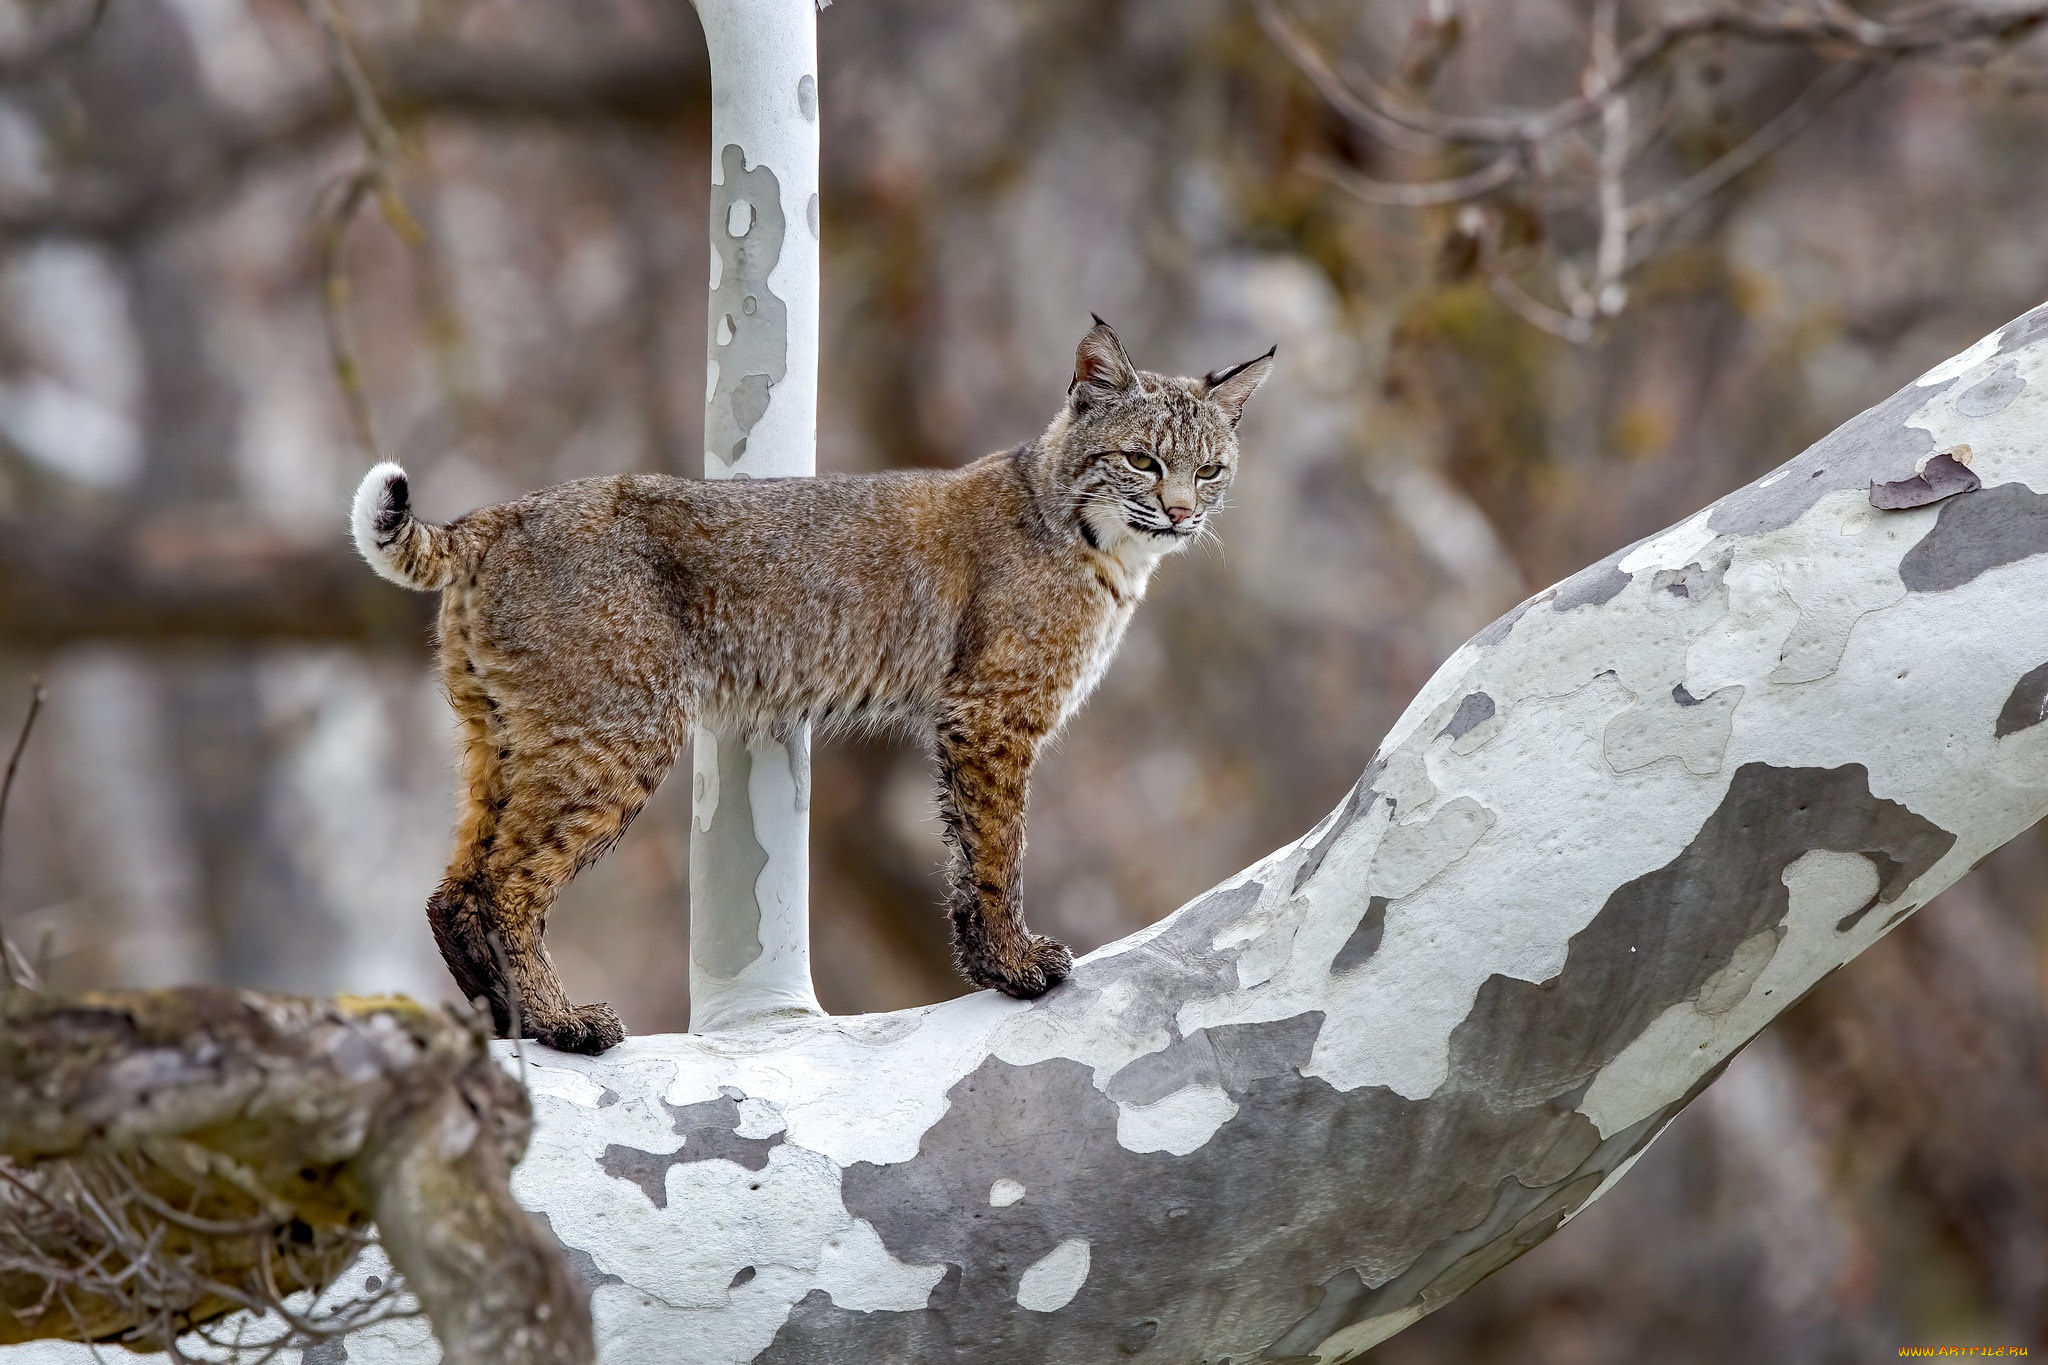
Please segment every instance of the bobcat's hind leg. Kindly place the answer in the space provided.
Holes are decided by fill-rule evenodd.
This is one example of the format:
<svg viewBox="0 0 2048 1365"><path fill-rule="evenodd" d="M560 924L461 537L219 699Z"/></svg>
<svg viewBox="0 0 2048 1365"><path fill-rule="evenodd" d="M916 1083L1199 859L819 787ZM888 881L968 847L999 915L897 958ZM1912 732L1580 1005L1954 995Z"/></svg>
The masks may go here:
<svg viewBox="0 0 2048 1365"><path fill-rule="evenodd" d="M1022 718L994 716L963 710L940 721L936 749L940 772L940 808L951 853L949 911L957 969L971 982L1020 998L1036 998L1064 980L1071 972L1072 954L1062 942L1029 931L1022 914L1020 866L1025 844L1025 816L1029 773L1046 728Z"/></svg>
<svg viewBox="0 0 2048 1365"><path fill-rule="evenodd" d="M571 1005L542 942L547 916L563 886L584 867L597 860L623 834L672 764L678 747L672 738L647 736L626 740L614 733L557 737L538 755L515 754L509 762L504 803L484 865L491 893L493 926L502 943L503 969L516 993L525 1033L564 1051L598 1053L622 1040L624 1028L609 1004Z"/></svg>
<svg viewBox="0 0 2048 1365"><path fill-rule="evenodd" d="M582 868L597 860L625 831L672 765L687 727L679 696L667 679L645 680L629 704L609 707L602 717L575 713L570 689L548 689L553 706L528 702L499 682L488 689L479 676L450 666L447 681L463 722L465 807L454 858L427 911L444 958L467 998L486 998L499 1034L508 1036L516 1019L522 1034L565 1051L600 1053L623 1039L624 1028L609 1004L571 1005L543 943L546 918L563 886Z"/></svg>

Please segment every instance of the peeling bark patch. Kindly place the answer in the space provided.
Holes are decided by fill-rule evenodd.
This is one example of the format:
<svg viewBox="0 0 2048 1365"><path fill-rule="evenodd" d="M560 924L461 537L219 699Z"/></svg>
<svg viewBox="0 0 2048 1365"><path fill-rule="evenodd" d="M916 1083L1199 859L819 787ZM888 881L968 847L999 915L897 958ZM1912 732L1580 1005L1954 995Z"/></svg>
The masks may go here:
<svg viewBox="0 0 2048 1365"><path fill-rule="evenodd" d="M803 118L808 122L815 122L818 114L818 96L816 80L813 76L807 73L798 81L797 96L799 110Z"/></svg>
<svg viewBox="0 0 2048 1365"><path fill-rule="evenodd" d="M1731 549L1711 564L1696 562L1675 570L1658 570L1652 580L1653 590L1688 603L1702 601L1711 595L1720 585L1734 558Z"/></svg>
<svg viewBox="0 0 2048 1365"><path fill-rule="evenodd" d="M1887 483L1873 483L1869 496L1871 505L1880 510L1901 510L1925 506L1964 493L1975 491L1981 487L1981 479L1951 453L1945 452L1927 462L1922 471L1912 477Z"/></svg>
<svg viewBox="0 0 2048 1365"><path fill-rule="evenodd" d="M1731 736L1734 713L1746 693L1743 685L1730 685L1701 698L1693 698L1680 684L1673 688L1671 705L1653 701L1616 715L1603 732L1603 754L1614 773L1634 771L1664 759L1674 759L1698 777L1718 773Z"/></svg>
<svg viewBox="0 0 2048 1365"><path fill-rule="evenodd" d="M2001 738L2028 729L2048 719L2048 664L2043 664L2024 675L2015 686L2001 709L1995 728L1995 738Z"/></svg>
<svg viewBox="0 0 2048 1365"><path fill-rule="evenodd" d="M716 385L707 413L706 451L729 466L744 456L749 432L766 412L772 387L787 374L787 318L785 302L770 291L767 280L779 261L785 234L780 185L772 170L763 165L747 171L742 147L729 143L721 152L723 182L711 188L711 244L720 259L717 286L710 292L710 357L717 367ZM733 233L736 206L752 208L743 234Z"/></svg>
<svg viewBox="0 0 2048 1365"><path fill-rule="evenodd" d="M337 1338L314 1342L305 1347L301 1356L301 1365L348 1365L349 1357L344 1338Z"/></svg>
<svg viewBox="0 0 2048 1365"><path fill-rule="evenodd" d="M1610 559L1581 571L1557 586L1552 599L1553 610L1561 613L1587 606L1601 605L1611 600L1627 587L1633 577L1619 568L1617 559Z"/></svg>
<svg viewBox="0 0 2048 1365"><path fill-rule="evenodd" d="M1924 387L1912 384L1833 431L1777 471L1724 497L1713 509L1707 524L1717 534L1753 535L1780 529L1793 523L1829 492L1866 489L1872 484L1900 478L1913 472L1921 457L1933 448L1933 438L1925 431L1905 424L1924 404L1956 382L1952 379Z"/></svg>
<svg viewBox="0 0 2048 1365"><path fill-rule="evenodd" d="M770 1150L783 1142L781 1131L764 1138L741 1137L736 1131L740 1123L739 1101L723 1093L719 1098L685 1106L662 1105L669 1110L674 1131L685 1139L682 1148L664 1155L618 1144L609 1145L597 1163L606 1175L637 1185L657 1210L667 1207L666 1180L670 1167L701 1161L728 1160L748 1171L762 1171L768 1164Z"/></svg>
<svg viewBox="0 0 2048 1365"><path fill-rule="evenodd" d="M1946 591L1964 585L1992 568L2048 552L2048 495L2037 494L2023 484L2009 483L1945 502L1932 529L1903 555L1898 572L1908 591L1923 592Z"/></svg>
<svg viewBox="0 0 2048 1365"><path fill-rule="evenodd" d="M1200 1029L1162 1050L1133 1060L1114 1075L1103 1092L1114 1102L1150 1105L1190 1086L1211 1086L1235 1096L1253 1082L1297 1070L1308 1061L1324 1020L1322 1012L1311 1012L1276 1024L1232 1025Z"/></svg>
<svg viewBox="0 0 2048 1365"><path fill-rule="evenodd" d="M1666 1009L1696 997L1711 978L1729 965L1740 943L1781 924L1791 904L1782 873L1799 858L1815 848L1882 856L1880 900L1890 901L1950 849L1956 836L1897 803L1870 794L1866 768L1854 764L1832 769L1786 768L1751 762L1737 769L1722 803L1672 862L1616 889L1588 926L1572 937L1560 975L1540 984L1496 974L1482 985L1472 1010L1450 1037L1450 1072L1461 1084L1532 1103L1586 1084Z"/></svg>
<svg viewBox="0 0 2048 1365"><path fill-rule="evenodd" d="M1992 416L2008 407L2027 386L2027 380L2010 363L2000 366L1989 376L1958 395L1955 410L1963 416L1977 418Z"/></svg>
<svg viewBox="0 0 2048 1365"><path fill-rule="evenodd" d="M1475 692L1464 697L1447 725L1439 733L1438 738L1448 736L1454 740L1461 738L1467 733L1495 716L1497 708L1493 698L1484 692Z"/></svg>
<svg viewBox="0 0 2048 1365"><path fill-rule="evenodd" d="M1424 819L1389 827L1375 852L1369 881L1375 892L1395 899L1406 896L1421 888L1454 863L1466 856L1496 823L1496 815L1470 796L1460 796L1444 804Z"/></svg>
<svg viewBox="0 0 2048 1365"><path fill-rule="evenodd" d="M1372 896L1360 921L1332 962L1331 972L1337 975L1344 975L1361 968L1378 950L1384 938L1385 916L1389 898L1382 896Z"/></svg>
<svg viewBox="0 0 2048 1365"><path fill-rule="evenodd" d="M1071 1302L1086 1282L1092 1263L1090 1242L1082 1238L1070 1238L1060 1243L1026 1269L1020 1279L1016 1296L1019 1306L1029 1311L1044 1313L1056 1312Z"/></svg>
<svg viewBox="0 0 2048 1365"><path fill-rule="evenodd" d="M1320 1299L1315 1308L1269 1345L1259 1358L1269 1362L1314 1361L1321 1342L1365 1315L1361 1311L1371 1292L1354 1268L1347 1267L1325 1281L1320 1288Z"/></svg>

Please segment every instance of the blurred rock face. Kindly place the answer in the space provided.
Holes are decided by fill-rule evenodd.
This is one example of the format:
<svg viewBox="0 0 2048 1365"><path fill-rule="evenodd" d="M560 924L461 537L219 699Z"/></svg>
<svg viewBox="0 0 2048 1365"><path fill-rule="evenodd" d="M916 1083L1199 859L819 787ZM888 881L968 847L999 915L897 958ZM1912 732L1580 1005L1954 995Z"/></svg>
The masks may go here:
<svg viewBox="0 0 2048 1365"><path fill-rule="evenodd" d="M820 463L840 470L959 463L1034 435L1058 401L1088 312L1110 318L1141 366L1197 373L1279 344L1279 368L1244 424L1244 466L1212 547L1167 564L1102 689L1039 770L1025 883L1034 923L1087 949L1136 929L1308 827L1342 796L1414 689L1464 638L1525 595L1756 475L2048 293L2036 223L2048 186L2032 169L2044 97L1936 70L1879 78L1677 230L1636 278L1631 309L1593 346L1575 350L1526 325L1443 262L1448 216L1361 209L1299 169L1313 155L1372 167L1375 150L1328 111L1235 3L858 1L824 13L826 332ZM320 306L320 226L361 145L298 7L271 0L129 0L69 54L7 72L0 105L0 539L120 550L147 592L257 585L224 601L327 602L295 578L345 556L342 507L363 466L330 368ZM1860 1359L1905 1345L2038 1340L2048 1325L2048 1014L2043 1011L2043 845L2010 849L1822 991L1736 1067L1615 1192L1541 1253L1379 1351L1388 1360ZM698 473L708 144L699 40L683 4L496 2L349 7L403 139L401 190L427 238L409 248L370 207L346 235L347 312L384 444L413 470L423 511L443 516L550 481L630 467ZM214 979L309 991L447 990L419 910L445 856L450 751L416 624L388 604L307 617L280 639L235 624L158 639L148 604L85 640L0 575L0 681L43 671L54 695L9 821L0 905L31 948L46 929L63 983ZM814 803L815 963L824 1000L840 1011L894 1008L952 994L924 756L880 741L820 752ZM637 1031L683 1027L688 797L671 782L619 849L571 888L549 936L573 995L614 1000ZM1532 1L1477 14L1473 59L1519 99L1570 77L1573 10ZM1299 7L1338 51L1381 70L1406 13L1330 2ZM1800 73L1731 50L1738 90L1770 92ZM1714 112L1680 103L1672 137L1708 136Z"/></svg>

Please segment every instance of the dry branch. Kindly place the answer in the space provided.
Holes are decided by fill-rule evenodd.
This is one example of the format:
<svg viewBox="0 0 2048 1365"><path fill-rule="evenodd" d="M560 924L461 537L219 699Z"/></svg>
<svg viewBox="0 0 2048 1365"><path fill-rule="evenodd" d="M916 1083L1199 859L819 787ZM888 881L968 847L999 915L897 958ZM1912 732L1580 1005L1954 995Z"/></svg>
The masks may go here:
<svg viewBox="0 0 2048 1365"><path fill-rule="evenodd" d="M52 522L0 520L0 639L31 645L53 645L78 639L125 638L162 644L193 640L335 640L416 649L426 640L432 604L369 576L337 535L330 546L310 546L269 531L163 518L122 527L69 530Z"/></svg>
<svg viewBox="0 0 2048 1365"><path fill-rule="evenodd" d="M1321 161L1307 167L1365 203L1411 208L1465 205L1453 233L1467 239L1467 254L1505 304L1529 321L1570 341L1590 341L1596 320L1616 315L1627 305L1626 275L1649 255L1653 235L1725 188L1796 136L1832 101L1874 73L1909 62L1983 62L2005 54L2048 21L2048 2L1990 5L1950 0L1877 19L1836 0L1805 0L1769 10L1735 2L1677 10L1605 0L1591 7L1584 58L1571 94L1543 107L1472 113L1436 108L1427 90L1464 37L1457 4L1432 4L1419 14L1392 81L1330 57L1276 0L1255 0L1265 32L1335 111L1418 172L1408 179L1371 176ZM1820 64L1783 109L1760 119L1746 138L1687 172L1678 158L1652 159L1665 130L1644 131L1633 105L1672 77L1684 56L1716 41L1803 53ZM1574 215L1586 221L1594 243L1584 260L1555 245L1557 221ZM1502 242L1504 215L1544 224L1537 250ZM1548 289L1531 289L1522 279L1536 263L1547 267ZM1669 183L1643 189L1655 166ZM1628 13L1639 16L1624 37Z"/></svg>
<svg viewBox="0 0 2048 1365"><path fill-rule="evenodd" d="M615 43L576 53L486 53L448 42L396 43L364 52L362 65L372 74L385 109L397 117L576 124L666 122L700 112L708 102L709 81L701 49L681 42ZM211 136L193 141L172 161L142 167L74 159L49 194L0 205L0 242L72 237L120 241L148 235L216 205L258 173L319 154L358 123L358 105L339 81L331 81L293 96L261 115L223 116L213 122Z"/></svg>
<svg viewBox="0 0 2048 1365"><path fill-rule="evenodd" d="M476 1031L455 1017L396 998L317 1001L217 988L56 996L12 992L0 1006L0 1345L50 1338L173 1350L179 1336L242 1310L277 1313L302 1338L336 1333L390 1312L389 1300L353 1301L317 1322L285 1306L297 1292L326 1288L378 1229L385 1251L433 1322L448 1365L576 1365L593 1359L587 1308L550 1239L513 1202L506 1181L529 1138L531 1113L524 1089L492 1061Z"/></svg>

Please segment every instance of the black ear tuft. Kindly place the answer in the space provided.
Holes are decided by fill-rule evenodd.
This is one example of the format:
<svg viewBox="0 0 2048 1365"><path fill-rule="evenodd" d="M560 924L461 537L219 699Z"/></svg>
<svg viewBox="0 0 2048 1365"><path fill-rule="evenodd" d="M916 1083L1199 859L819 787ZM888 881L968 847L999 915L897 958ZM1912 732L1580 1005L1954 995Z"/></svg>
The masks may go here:
<svg viewBox="0 0 2048 1365"><path fill-rule="evenodd" d="M1204 378L1205 392L1204 396L1224 409L1233 426L1241 419L1244 405L1269 375L1277 353L1277 343L1265 353L1241 364L1210 372Z"/></svg>

